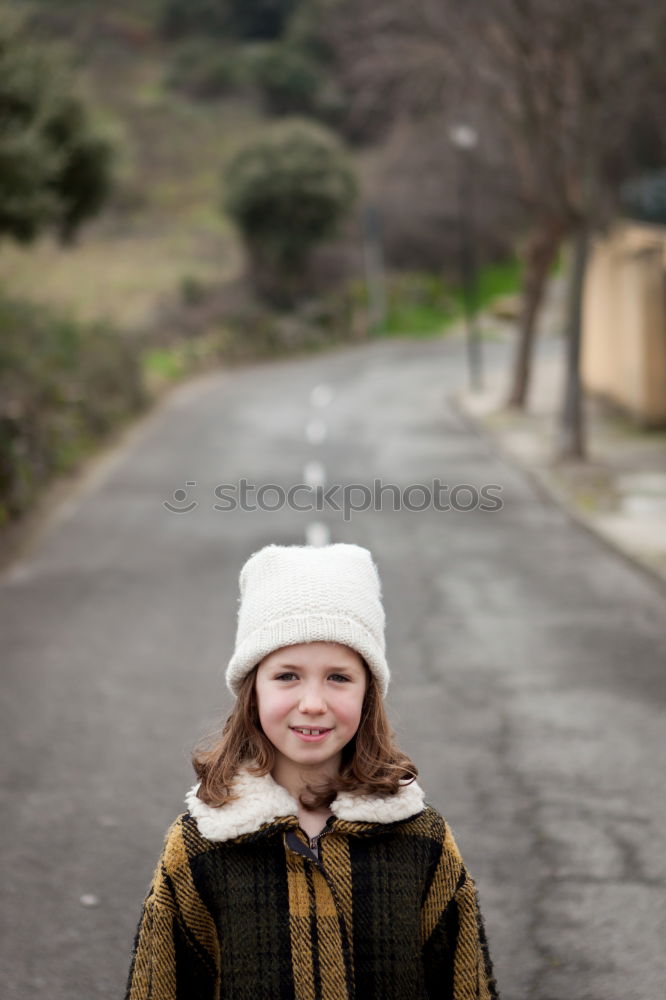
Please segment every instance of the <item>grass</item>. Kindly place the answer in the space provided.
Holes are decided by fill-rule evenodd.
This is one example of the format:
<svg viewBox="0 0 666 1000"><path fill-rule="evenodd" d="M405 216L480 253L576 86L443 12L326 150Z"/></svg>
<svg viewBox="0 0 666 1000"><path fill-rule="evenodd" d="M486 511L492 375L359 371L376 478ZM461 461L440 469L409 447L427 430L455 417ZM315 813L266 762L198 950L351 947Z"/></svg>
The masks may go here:
<svg viewBox="0 0 666 1000"><path fill-rule="evenodd" d="M83 322L103 317L125 330L147 327L153 322L157 303L177 294L182 281L187 277L195 277L206 284L233 275L238 266L239 255L236 246L222 233L212 233L194 229L188 233L156 228L151 231L86 240L77 247L64 250L51 238L45 238L29 249L6 244L0 251L0 271L4 283L16 295L46 306L69 309Z"/></svg>
<svg viewBox="0 0 666 1000"><path fill-rule="evenodd" d="M448 285L437 275L417 274L396 275L389 283L387 317L384 326L375 335L379 336L394 335L419 337L440 335L465 315L464 295L460 287ZM481 270L477 276L476 309L481 312L497 297L518 291L521 277L520 264L516 259L501 263L489 265Z"/></svg>
<svg viewBox="0 0 666 1000"><path fill-rule="evenodd" d="M231 331L224 326L218 325L211 330L194 337L168 345L149 348L143 352L141 362L144 383L149 394L154 397L163 389L186 376L210 369L220 362L228 351L232 337Z"/></svg>
<svg viewBox="0 0 666 1000"><path fill-rule="evenodd" d="M186 275L208 285L236 278L243 264L239 241L229 221L220 211L224 166L240 145L260 128L264 116L247 102L234 99L199 107L164 89L165 52L160 44L134 51L131 47L104 49L103 32L100 41L95 41L78 74L99 126L117 140L116 189L104 212L82 229L77 244L65 249L47 233L29 247L5 241L0 245L0 278L16 295L59 310L65 308L86 322L102 317L123 329L150 328L159 318L161 305L177 293ZM72 2L84 21L101 17L101 13ZM143 19L151 5L144 3ZM82 30L78 14L74 22Z"/></svg>
<svg viewBox="0 0 666 1000"><path fill-rule="evenodd" d="M490 265L480 271L479 280L478 303L480 309L486 308L497 297L517 292L520 288L521 276L521 265L519 259L514 259L502 263Z"/></svg>

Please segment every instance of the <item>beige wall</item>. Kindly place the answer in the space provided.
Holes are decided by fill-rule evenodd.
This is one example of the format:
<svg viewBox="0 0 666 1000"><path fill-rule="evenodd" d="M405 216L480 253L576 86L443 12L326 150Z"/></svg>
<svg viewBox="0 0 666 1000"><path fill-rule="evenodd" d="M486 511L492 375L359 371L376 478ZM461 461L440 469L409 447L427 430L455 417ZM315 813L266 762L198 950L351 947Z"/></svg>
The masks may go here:
<svg viewBox="0 0 666 1000"><path fill-rule="evenodd" d="M644 426L666 426L666 227L645 225L625 222L617 225L607 238L595 242L591 255L586 280L583 308L582 377L585 388L618 403Z"/></svg>

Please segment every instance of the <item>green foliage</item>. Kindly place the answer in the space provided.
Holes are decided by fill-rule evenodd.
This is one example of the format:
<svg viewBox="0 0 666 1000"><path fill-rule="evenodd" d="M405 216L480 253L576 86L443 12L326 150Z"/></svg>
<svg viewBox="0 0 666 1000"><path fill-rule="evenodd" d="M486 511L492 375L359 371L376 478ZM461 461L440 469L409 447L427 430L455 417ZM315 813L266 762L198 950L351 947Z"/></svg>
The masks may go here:
<svg viewBox="0 0 666 1000"><path fill-rule="evenodd" d="M253 74L255 82L259 85L268 112L277 115L300 113L311 113L317 109L318 97L324 82L322 72L316 61L301 49L295 46L279 42L267 46L257 53L253 60Z"/></svg>
<svg viewBox="0 0 666 1000"><path fill-rule="evenodd" d="M224 0L165 0L161 16L161 28L166 37L175 40L189 34L196 34L204 36L221 36L227 33L228 25L228 3Z"/></svg>
<svg viewBox="0 0 666 1000"><path fill-rule="evenodd" d="M387 314L383 328L377 332L377 336L428 336L442 333L464 315L464 297L460 285L442 279L439 275L426 272L400 272L390 276L387 282ZM485 310L495 298L520 291L521 269L519 260L511 259L506 261L489 265L480 270L477 277L476 306L478 311ZM367 289L364 283L356 281L349 290L356 308L361 307L367 312Z"/></svg>
<svg viewBox="0 0 666 1000"><path fill-rule="evenodd" d="M61 151L61 168L51 180L52 190L56 193L59 207L57 221L60 238L65 242L71 241L82 222L98 213L102 207L112 186L112 148L107 141L93 132L84 106L73 96L64 94L56 103L51 116L45 123L44 130L51 144Z"/></svg>
<svg viewBox="0 0 666 1000"><path fill-rule="evenodd" d="M512 258L488 265L480 269L478 277L477 302L477 308L483 309L499 296L511 294L520 290L521 286L522 268L521 261L517 258Z"/></svg>
<svg viewBox="0 0 666 1000"><path fill-rule="evenodd" d="M81 222L98 211L111 187L111 146L94 131L84 106L76 96L65 66L44 47L31 43L21 21L6 9L0 12L0 234L7 234L20 242L29 243L46 227L53 227L63 242L71 240Z"/></svg>
<svg viewBox="0 0 666 1000"><path fill-rule="evenodd" d="M283 39L288 44L301 50L322 65L331 65L334 61L334 51L327 29L327 16L330 6L337 0L301 0L296 5L285 27Z"/></svg>
<svg viewBox="0 0 666 1000"><path fill-rule="evenodd" d="M387 315L384 332L390 334L425 334L439 332L455 314L456 305L451 291L438 275L415 272L407 272L396 275L389 283L388 292Z"/></svg>
<svg viewBox="0 0 666 1000"><path fill-rule="evenodd" d="M149 375L155 375L164 381L175 381L188 373L186 361L183 355L182 344L177 346L159 347L151 349L144 358L144 365Z"/></svg>
<svg viewBox="0 0 666 1000"><path fill-rule="evenodd" d="M104 436L124 417L140 409L145 403L138 353L123 337L104 323L82 324L67 316L55 316L46 309L0 294L0 521L18 516L28 508L51 476L67 469L90 450L96 439Z"/></svg>
<svg viewBox="0 0 666 1000"><path fill-rule="evenodd" d="M225 176L226 194L224 207L240 228L248 250L254 279L260 292L277 302L289 303L297 297L303 286L303 278L310 253L316 245L334 234L341 220L352 206L356 193L356 181L349 161L333 135L319 126L300 123L284 123L269 130L264 138L242 149L230 164Z"/></svg>
<svg viewBox="0 0 666 1000"><path fill-rule="evenodd" d="M227 0L229 8L232 31L240 38L254 38L273 39L279 37L283 33L285 25L298 0Z"/></svg>
<svg viewBox="0 0 666 1000"><path fill-rule="evenodd" d="M181 38L186 34L210 35L243 39L272 39L280 37L298 0L165 0L162 16L162 30L168 38Z"/></svg>
<svg viewBox="0 0 666 1000"><path fill-rule="evenodd" d="M304 111L339 132L348 112L348 100L342 88L334 51L327 28L330 9L338 0L301 0L290 17L281 42L287 52L298 52L304 62L317 72L310 101L303 104Z"/></svg>

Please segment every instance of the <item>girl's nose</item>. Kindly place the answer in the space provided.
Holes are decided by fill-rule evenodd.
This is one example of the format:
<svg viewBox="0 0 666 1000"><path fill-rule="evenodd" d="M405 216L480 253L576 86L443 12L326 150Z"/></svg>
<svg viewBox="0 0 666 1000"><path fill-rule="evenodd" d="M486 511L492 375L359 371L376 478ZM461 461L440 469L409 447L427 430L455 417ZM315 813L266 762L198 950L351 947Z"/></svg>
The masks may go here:
<svg viewBox="0 0 666 1000"><path fill-rule="evenodd" d="M317 690L310 690L303 693L302 697L299 704L299 710L304 713L309 714L323 714L326 710L326 705L323 696Z"/></svg>

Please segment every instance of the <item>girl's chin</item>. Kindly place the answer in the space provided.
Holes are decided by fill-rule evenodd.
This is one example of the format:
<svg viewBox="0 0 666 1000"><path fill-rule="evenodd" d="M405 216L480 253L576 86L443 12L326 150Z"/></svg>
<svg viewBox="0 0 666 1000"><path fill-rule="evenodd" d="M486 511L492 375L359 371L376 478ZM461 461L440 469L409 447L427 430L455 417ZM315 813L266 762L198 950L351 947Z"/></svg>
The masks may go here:
<svg viewBox="0 0 666 1000"><path fill-rule="evenodd" d="M341 755L339 749L330 750L322 746L300 744L298 747L282 748L281 753L282 759L287 763L302 768L314 767L319 771L324 770L331 775L339 770Z"/></svg>

